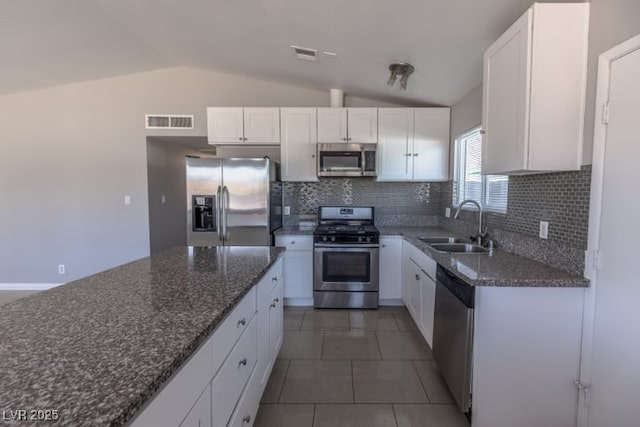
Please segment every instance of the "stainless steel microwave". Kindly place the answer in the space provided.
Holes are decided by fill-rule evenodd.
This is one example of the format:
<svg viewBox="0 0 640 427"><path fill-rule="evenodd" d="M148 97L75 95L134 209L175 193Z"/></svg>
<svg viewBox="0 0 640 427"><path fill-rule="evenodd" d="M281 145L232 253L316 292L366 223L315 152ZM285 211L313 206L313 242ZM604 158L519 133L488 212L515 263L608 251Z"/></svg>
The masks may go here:
<svg viewBox="0 0 640 427"><path fill-rule="evenodd" d="M317 157L318 163L318 176L339 177L376 176L376 154L377 144L356 144L334 143L317 143L318 153Z"/></svg>

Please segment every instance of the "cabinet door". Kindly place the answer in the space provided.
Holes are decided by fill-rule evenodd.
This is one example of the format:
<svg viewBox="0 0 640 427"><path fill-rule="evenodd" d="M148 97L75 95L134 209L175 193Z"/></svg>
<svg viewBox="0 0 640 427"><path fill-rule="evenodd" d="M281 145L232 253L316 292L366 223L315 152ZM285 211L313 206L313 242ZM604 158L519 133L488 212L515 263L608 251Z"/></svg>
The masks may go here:
<svg viewBox="0 0 640 427"><path fill-rule="evenodd" d="M284 298L313 298L313 251L287 251L285 255L284 264L285 275Z"/></svg>
<svg viewBox="0 0 640 427"><path fill-rule="evenodd" d="M280 112L281 118L281 181L317 181L317 161L316 157L317 143L316 108L281 108Z"/></svg>
<svg viewBox="0 0 640 427"><path fill-rule="evenodd" d="M532 8L517 21L484 53L483 118L483 161L482 170L483 174L495 174L507 171L523 170L527 168L526 157L527 153L530 75L529 62L531 44Z"/></svg>
<svg viewBox="0 0 640 427"><path fill-rule="evenodd" d="M435 281L421 269L420 273L421 279L421 300L420 321L419 325L425 339L432 349L433 339L434 309L435 303L435 292L436 286Z"/></svg>
<svg viewBox="0 0 640 427"><path fill-rule="evenodd" d="M280 125L279 108L244 108L244 131L245 143L250 144L276 144L280 143Z"/></svg>
<svg viewBox="0 0 640 427"><path fill-rule="evenodd" d="M413 155L413 180L438 181L448 181L449 149L450 108L416 108L414 112L414 117L415 121L414 128Z"/></svg>
<svg viewBox="0 0 640 427"><path fill-rule="evenodd" d="M243 109L240 107L235 108L215 107L208 107L207 112L208 143L238 143L240 144L244 142L243 123Z"/></svg>
<svg viewBox="0 0 640 427"><path fill-rule="evenodd" d="M211 396L210 387L208 384L204 391L196 403L187 416L180 425L180 427L210 427L212 422L211 419L212 414L211 411Z"/></svg>
<svg viewBox="0 0 640 427"><path fill-rule="evenodd" d="M410 181L412 178L412 162L413 156L410 150L413 145L413 126L414 114L413 109L407 108L380 108L378 111L379 133L377 156L378 167L377 176L377 181Z"/></svg>
<svg viewBox="0 0 640 427"><path fill-rule="evenodd" d="M280 275L277 279L278 281L271 295L271 303L269 306L269 321L270 363L271 369L277 357L281 347L283 339L283 312L282 279Z"/></svg>
<svg viewBox="0 0 640 427"><path fill-rule="evenodd" d="M378 143L378 123L377 119L378 112L378 108L348 108L348 125L347 140L351 143Z"/></svg>
<svg viewBox="0 0 640 427"><path fill-rule="evenodd" d="M420 324L421 300L421 271L418 265L411 259L409 261L409 270L410 274L408 278L409 280L408 288L409 294L409 310L416 324Z"/></svg>
<svg viewBox="0 0 640 427"><path fill-rule="evenodd" d="M317 108L317 139L319 143L347 143L347 108Z"/></svg>
<svg viewBox="0 0 640 427"><path fill-rule="evenodd" d="M402 248L403 240L400 238L380 238L380 252L379 275L380 281L379 296L380 300L399 299L402 297L401 292L402 261Z"/></svg>

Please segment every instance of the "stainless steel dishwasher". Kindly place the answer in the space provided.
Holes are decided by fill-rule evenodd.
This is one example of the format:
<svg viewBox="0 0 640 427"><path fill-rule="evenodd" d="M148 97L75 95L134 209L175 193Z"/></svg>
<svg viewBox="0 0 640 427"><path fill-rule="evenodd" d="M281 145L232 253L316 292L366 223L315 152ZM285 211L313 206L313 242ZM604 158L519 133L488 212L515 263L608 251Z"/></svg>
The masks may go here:
<svg viewBox="0 0 640 427"><path fill-rule="evenodd" d="M466 413L470 411L471 403L472 358L474 298L474 288L444 269L438 264L436 286L433 346L433 355L441 370L443 376L461 411Z"/></svg>

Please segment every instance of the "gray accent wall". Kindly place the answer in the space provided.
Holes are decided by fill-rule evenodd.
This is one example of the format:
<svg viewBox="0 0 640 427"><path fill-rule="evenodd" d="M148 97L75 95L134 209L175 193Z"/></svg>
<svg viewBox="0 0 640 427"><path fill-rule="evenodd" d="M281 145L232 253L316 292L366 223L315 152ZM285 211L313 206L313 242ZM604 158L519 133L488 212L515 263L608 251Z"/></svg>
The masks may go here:
<svg viewBox="0 0 640 427"><path fill-rule="evenodd" d="M206 136L206 106L294 106L303 107L328 106L329 96L327 92L192 68L177 67L0 96L0 283L58 283L80 278L149 255L150 251L148 178L146 137L151 136ZM144 114L195 114L195 129L176 131L145 131ZM58 264L66 265L66 274L58 274ZM131 195L131 205L124 205L124 195ZM359 98L354 101L360 104L367 102ZM347 96L346 105L352 100Z"/></svg>

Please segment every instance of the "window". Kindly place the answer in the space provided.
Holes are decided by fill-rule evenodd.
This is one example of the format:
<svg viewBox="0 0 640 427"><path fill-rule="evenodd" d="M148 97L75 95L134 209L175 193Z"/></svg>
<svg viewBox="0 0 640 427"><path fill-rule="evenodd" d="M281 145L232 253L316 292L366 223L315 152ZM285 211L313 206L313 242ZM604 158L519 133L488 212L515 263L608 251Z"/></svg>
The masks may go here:
<svg viewBox="0 0 640 427"><path fill-rule="evenodd" d="M481 166L482 144L482 137L479 126L455 138L455 165L453 195L453 205L456 206L465 199L471 199L480 203L485 210L497 212L506 213L508 189L508 176L498 175L482 175Z"/></svg>

